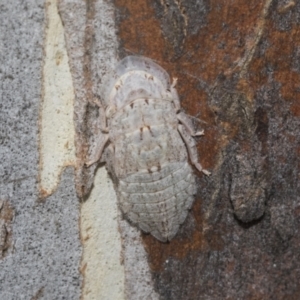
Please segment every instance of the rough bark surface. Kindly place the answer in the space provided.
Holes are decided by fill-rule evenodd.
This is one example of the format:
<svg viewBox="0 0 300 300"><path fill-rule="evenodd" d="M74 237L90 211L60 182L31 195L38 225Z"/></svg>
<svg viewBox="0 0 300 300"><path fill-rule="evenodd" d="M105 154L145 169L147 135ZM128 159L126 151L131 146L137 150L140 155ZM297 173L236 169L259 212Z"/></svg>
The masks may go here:
<svg viewBox="0 0 300 300"><path fill-rule="evenodd" d="M140 54L156 60L178 79L178 89L185 111L201 119L206 135L199 142L199 154L204 167L212 171L212 176L208 179L199 174L197 200L187 221L176 238L168 244L162 244L147 234L143 237L148 253L157 292L165 299L298 299L300 295L299 283L300 277L299 227L300 217L299 163L300 123L299 117L300 89L299 47L300 3L295 1L172 1L150 1L144 0L131 2L116 0L120 46L119 52L121 57L131 54Z"/></svg>
<svg viewBox="0 0 300 300"><path fill-rule="evenodd" d="M60 186L56 192L44 202L39 202L38 179L38 127L39 107L42 96L42 81L44 22L44 3L40 1L15 1L11 2L1 1L0 6L0 37L1 45L0 68L0 155L1 159L0 168L0 272L0 299L6 300L17 299L78 299L80 295L81 276L78 268L81 255L81 250L78 231L79 205L74 186L74 172L69 168L62 176Z"/></svg>
<svg viewBox="0 0 300 300"><path fill-rule="evenodd" d="M300 299L300 237L299 233L300 217L299 159L300 153L300 1L192 0L80 1L60 0L60 12L64 25L76 97L77 121L76 125L79 166L75 172L69 167L63 174L58 190L44 202L38 201L38 130L39 104L42 98L42 79L44 24L44 1L29 1L0 2L0 39L1 43L0 72L0 157L0 299L79 299L81 291L80 259L81 249L78 229L79 203L75 190L75 180L78 195L85 199L93 183L93 169L85 169L84 163L89 141L94 133L88 126L99 115L93 97L99 98L102 77L106 69L112 67L118 59L130 54L143 55L155 60L173 76L178 78L178 89L183 109L201 121L194 123L205 130L205 136L199 139L198 150L203 167L211 171L213 175L208 178L196 171L198 188L196 200L186 221L171 243L161 243L150 235L142 234L142 245L137 231L124 220L120 221L125 271L125 291L128 299ZM116 16L119 53L115 53L114 24L101 17L106 13L113 21ZM109 10L102 9L108 2ZM148 267L145 250L148 256Z"/></svg>

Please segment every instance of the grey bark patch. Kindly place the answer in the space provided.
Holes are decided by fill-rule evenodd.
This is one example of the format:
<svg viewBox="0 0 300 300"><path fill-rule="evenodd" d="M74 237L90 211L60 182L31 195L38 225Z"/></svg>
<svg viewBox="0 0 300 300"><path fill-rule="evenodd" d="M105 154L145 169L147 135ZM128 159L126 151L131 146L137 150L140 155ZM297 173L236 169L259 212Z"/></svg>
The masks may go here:
<svg viewBox="0 0 300 300"><path fill-rule="evenodd" d="M272 12L271 17L277 30L284 31L290 31L293 26L295 25L299 25L300 23L300 12L299 14L300 5L299 1L274 1L273 7L275 8L276 5L276 9L272 9L271 12Z"/></svg>
<svg viewBox="0 0 300 300"><path fill-rule="evenodd" d="M234 209L234 212L238 219L246 223L260 218L264 214L267 195L267 183L263 168L264 163L262 158L254 155L252 156L253 157L241 154L235 156L233 160L231 161L232 169L230 173L230 181L229 196Z"/></svg>
<svg viewBox="0 0 300 300"><path fill-rule="evenodd" d="M58 5L60 14L64 25L67 48L75 92L74 119L76 135L75 138L77 163L76 174L76 190L81 200L86 200L90 193L93 183L96 165L86 168L85 161L89 145L102 134L100 129L101 125L100 118L94 118L98 111L95 102L100 102L104 107L104 99L101 98L100 91L103 87L103 76L113 68L116 58L115 49L117 44L114 29L114 9L112 3L92 1L86 2L79 1L61 0Z"/></svg>
<svg viewBox="0 0 300 300"><path fill-rule="evenodd" d="M159 20L160 20L162 29L165 37L169 42L172 46L175 52L176 56L182 55L185 40L188 36L197 34L201 28L203 28L206 24L206 16L210 9L209 5L209 1L205 0L179 1L171 0L169 1L153 1L153 5L157 14Z"/></svg>
<svg viewBox="0 0 300 300"><path fill-rule="evenodd" d="M289 240L295 233L295 225L296 225L294 216L291 208L283 204L283 205L276 206L271 208L271 223L273 227L279 235L282 240L285 241Z"/></svg>
<svg viewBox="0 0 300 300"><path fill-rule="evenodd" d="M79 271L79 264L81 256L81 250L78 229L78 212L79 206L74 187L74 175L72 170L68 169L62 176L62 181L57 192L43 203L38 203L38 190L37 186L38 170L38 124L39 108L42 90L43 39L44 17L44 2L40 1L30 0L26 1L2 2L0 13L0 30L1 52L5 54L0 56L1 105L0 114L0 155L1 159L0 170L0 199L8 201L10 206L14 208L14 217L12 225L12 246L9 252L0 262L0 299L10 300L17 299L31 299L44 286L43 299L79 299L81 279Z"/></svg>
<svg viewBox="0 0 300 300"><path fill-rule="evenodd" d="M32 192L37 193L37 191L29 191L30 187L35 187L35 179L24 181L16 190L13 194L14 202L18 202L15 209L16 213L13 225L13 252L5 257L1 263L0 280L0 299L16 299L21 293L25 299L30 299L39 289L43 287L44 299L78 299L80 294L81 276L79 272L79 268L81 256L81 247L79 237L78 218L79 220L79 203L76 196L74 185L74 173L72 168L68 168L62 175L61 182L56 193L51 196L44 202L37 202L37 195L33 196ZM19 206L26 203L23 209ZM24 189L27 185L27 191Z"/></svg>

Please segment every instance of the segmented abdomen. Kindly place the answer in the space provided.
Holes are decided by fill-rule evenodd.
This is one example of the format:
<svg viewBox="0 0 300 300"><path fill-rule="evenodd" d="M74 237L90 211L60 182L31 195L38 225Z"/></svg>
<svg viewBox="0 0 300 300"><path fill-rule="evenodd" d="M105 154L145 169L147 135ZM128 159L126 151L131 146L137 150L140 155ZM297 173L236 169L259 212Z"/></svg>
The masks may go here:
<svg viewBox="0 0 300 300"><path fill-rule="evenodd" d="M173 238L177 232L180 226L184 221L191 206L194 200L195 189L195 179L190 166L187 162L174 162L161 166L161 169L151 173L144 171L129 175L119 180L118 192L120 199L121 208L125 214L134 224L138 224L139 227L146 232L149 232L159 240L164 242Z"/></svg>

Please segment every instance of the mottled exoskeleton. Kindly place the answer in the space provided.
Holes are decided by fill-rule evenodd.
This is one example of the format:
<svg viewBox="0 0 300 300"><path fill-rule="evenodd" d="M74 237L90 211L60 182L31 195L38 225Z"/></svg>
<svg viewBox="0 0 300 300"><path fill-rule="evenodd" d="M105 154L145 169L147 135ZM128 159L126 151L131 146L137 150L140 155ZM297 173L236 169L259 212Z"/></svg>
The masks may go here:
<svg viewBox="0 0 300 300"><path fill-rule="evenodd" d="M108 167L116 181L117 194L120 207L127 218L145 232L149 232L159 240L164 242L172 239L185 219L194 200L194 195L196 191L195 177L188 161L188 154L191 161L197 169L209 176L209 172L203 169L198 161L196 146L193 136L203 135L203 131L195 132L190 117L180 111L179 97L175 88L176 78L171 85L169 76L165 70L151 60L143 57L128 56L119 62L114 72L110 77L106 85L104 98L107 104L106 115L102 129L104 136L90 156L90 161L86 164L91 165L100 159L104 149L107 145L111 158L107 161Z"/></svg>

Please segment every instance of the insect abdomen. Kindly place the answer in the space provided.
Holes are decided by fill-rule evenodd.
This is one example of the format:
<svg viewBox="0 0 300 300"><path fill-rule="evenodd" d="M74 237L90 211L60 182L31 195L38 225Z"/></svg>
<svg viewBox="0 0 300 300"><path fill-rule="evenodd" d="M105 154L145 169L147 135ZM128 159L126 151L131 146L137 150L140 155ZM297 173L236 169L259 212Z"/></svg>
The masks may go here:
<svg viewBox="0 0 300 300"><path fill-rule="evenodd" d="M187 215L189 209L193 203L195 191L195 180L191 168L187 162L175 162L162 166L161 170L152 173L146 172L141 172L127 176L119 182L118 192L120 199L120 204L123 211L128 218L146 232L149 232L158 239L164 242L172 239L177 232L179 227L184 221Z"/></svg>

